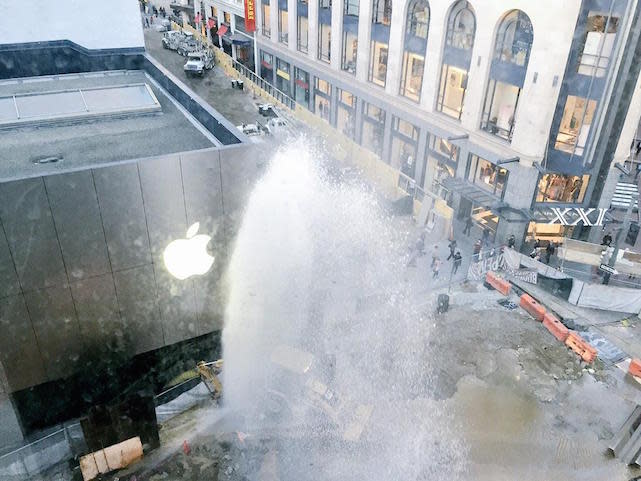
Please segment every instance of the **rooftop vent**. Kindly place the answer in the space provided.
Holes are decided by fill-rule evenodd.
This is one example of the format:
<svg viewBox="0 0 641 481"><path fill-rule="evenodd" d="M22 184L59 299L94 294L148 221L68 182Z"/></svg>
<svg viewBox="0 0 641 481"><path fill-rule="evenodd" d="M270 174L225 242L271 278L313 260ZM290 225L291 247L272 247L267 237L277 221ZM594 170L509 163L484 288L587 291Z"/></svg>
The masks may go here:
<svg viewBox="0 0 641 481"><path fill-rule="evenodd" d="M59 162L63 160L63 156L61 155L53 155L51 156L39 157L31 160L35 164L50 164Z"/></svg>

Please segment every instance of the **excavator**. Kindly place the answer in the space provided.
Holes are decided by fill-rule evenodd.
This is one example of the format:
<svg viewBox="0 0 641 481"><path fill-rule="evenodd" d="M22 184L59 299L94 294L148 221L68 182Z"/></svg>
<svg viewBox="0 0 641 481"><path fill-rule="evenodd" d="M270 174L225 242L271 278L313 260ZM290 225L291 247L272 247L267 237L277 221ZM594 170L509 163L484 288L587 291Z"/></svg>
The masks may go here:
<svg viewBox="0 0 641 481"><path fill-rule="evenodd" d="M315 370L316 359L312 354L287 345L279 345L271 352L270 361L275 369L293 381L287 385L294 386L293 392L288 389L288 393L284 393L277 385L271 385L264 387L271 399L272 403L278 404L275 411L288 409L292 404L298 404L302 403L325 414L341 434L342 439L349 442L355 442L359 440L372 413L374 406L367 404L361 404L339 395L320 379ZM222 394L222 384L219 377L223 367L223 359L211 362L199 361L197 368L203 381L214 399L218 400Z"/></svg>

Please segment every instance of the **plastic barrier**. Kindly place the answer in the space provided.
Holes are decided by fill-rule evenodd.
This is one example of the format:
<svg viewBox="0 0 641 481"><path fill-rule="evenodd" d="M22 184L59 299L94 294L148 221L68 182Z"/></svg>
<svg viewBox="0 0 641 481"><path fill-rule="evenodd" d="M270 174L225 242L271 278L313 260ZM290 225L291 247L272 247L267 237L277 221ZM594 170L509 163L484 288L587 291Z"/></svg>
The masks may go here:
<svg viewBox="0 0 641 481"><path fill-rule="evenodd" d="M597 350L584 340L578 333L574 332L570 332L565 342L565 344L581 357L584 361L588 363L592 363L596 358L597 354Z"/></svg>
<svg viewBox="0 0 641 481"><path fill-rule="evenodd" d="M557 338L560 342L565 342L570 332L568 328L560 322L560 321L557 317L550 313L546 312L543 318L543 324L553 336Z"/></svg>
<svg viewBox="0 0 641 481"><path fill-rule="evenodd" d="M537 320L542 322L546 311L544 307L528 294L523 294L520 299L519 305Z"/></svg>
<svg viewBox="0 0 641 481"><path fill-rule="evenodd" d="M637 358L633 358L630 363L629 370L628 368L628 373L632 375L637 377L641 377L641 360Z"/></svg>
<svg viewBox="0 0 641 481"><path fill-rule="evenodd" d="M489 270L486 275L486 282L499 292L504 295L509 295L511 288L511 284L506 280L501 278L495 273Z"/></svg>

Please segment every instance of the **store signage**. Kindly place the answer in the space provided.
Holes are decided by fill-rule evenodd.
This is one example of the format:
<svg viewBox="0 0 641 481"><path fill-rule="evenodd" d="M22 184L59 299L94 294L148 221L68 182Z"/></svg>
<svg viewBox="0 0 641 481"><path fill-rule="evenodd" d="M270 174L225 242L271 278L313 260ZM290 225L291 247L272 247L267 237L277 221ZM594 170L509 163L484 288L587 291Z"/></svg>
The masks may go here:
<svg viewBox="0 0 641 481"><path fill-rule="evenodd" d="M586 226L602 226L605 215L608 210L607 208L554 208L549 209L555 217L548 222L550 224L560 224L566 226L575 226L581 223Z"/></svg>
<svg viewBox="0 0 641 481"><path fill-rule="evenodd" d="M618 272L615 268L605 264L601 263L599 267L599 269L603 271L617 276Z"/></svg>
<svg viewBox="0 0 641 481"><path fill-rule="evenodd" d="M246 32L250 33L256 31L255 22L255 0L244 0L245 18L245 28Z"/></svg>

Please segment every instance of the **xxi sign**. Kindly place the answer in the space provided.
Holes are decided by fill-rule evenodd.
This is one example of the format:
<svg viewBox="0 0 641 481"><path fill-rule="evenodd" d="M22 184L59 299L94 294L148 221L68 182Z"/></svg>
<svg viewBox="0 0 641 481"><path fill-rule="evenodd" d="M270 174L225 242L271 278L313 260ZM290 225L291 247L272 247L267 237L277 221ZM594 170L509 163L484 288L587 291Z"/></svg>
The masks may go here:
<svg viewBox="0 0 641 481"><path fill-rule="evenodd" d="M547 223L552 224L559 224L567 226L575 226L581 223L586 226L602 226L605 215L608 209L604 208L551 208L551 211L554 217Z"/></svg>

